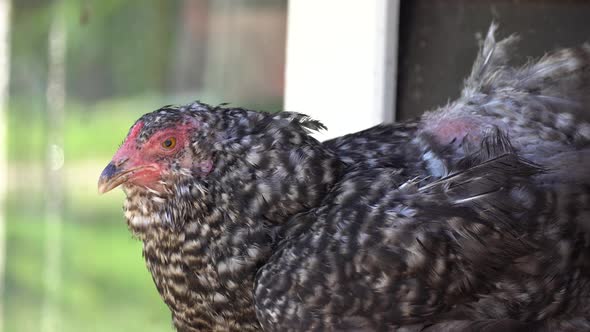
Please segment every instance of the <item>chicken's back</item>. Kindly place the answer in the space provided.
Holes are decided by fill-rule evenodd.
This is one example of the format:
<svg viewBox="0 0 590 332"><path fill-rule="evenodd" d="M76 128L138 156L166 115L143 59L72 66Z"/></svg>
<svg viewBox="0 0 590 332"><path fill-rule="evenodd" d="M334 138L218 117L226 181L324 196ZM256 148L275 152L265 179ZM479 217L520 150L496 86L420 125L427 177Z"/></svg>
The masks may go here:
<svg viewBox="0 0 590 332"><path fill-rule="evenodd" d="M515 36L496 43L493 24L459 100L424 115L419 121L380 126L323 143L349 165L348 171L320 208L298 216L299 227L285 239L269 263L258 273L255 297L260 324L269 329L335 328L344 330L403 328L407 330L428 328L433 331L518 330L573 331L590 329L590 216L590 108L590 45L558 51L521 67L511 67L508 59ZM525 163L512 168L496 153L498 149L509 152ZM529 165L540 165L542 171L520 178L518 172ZM456 176L464 178L465 191L457 197ZM445 195L437 196L428 190L440 185Z"/></svg>

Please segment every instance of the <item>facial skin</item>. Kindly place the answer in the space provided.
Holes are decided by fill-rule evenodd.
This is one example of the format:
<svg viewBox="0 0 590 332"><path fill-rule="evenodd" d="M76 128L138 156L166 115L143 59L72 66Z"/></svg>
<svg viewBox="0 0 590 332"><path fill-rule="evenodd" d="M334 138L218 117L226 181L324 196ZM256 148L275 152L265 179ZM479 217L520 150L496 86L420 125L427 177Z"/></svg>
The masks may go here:
<svg viewBox="0 0 590 332"><path fill-rule="evenodd" d="M114 156L112 160L103 171L99 179L98 186L99 193L105 193L121 185L137 186L159 191L163 190L164 183L166 176L184 170L193 171L196 167L199 172L210 172L213 163L206 161L199 161L192 158L193 153L190 144L190 134L198 129L198 123L191 121L177 125L157 130L143 142L139 138L145 123L139 121L133 126L124 142Z"/></svg>

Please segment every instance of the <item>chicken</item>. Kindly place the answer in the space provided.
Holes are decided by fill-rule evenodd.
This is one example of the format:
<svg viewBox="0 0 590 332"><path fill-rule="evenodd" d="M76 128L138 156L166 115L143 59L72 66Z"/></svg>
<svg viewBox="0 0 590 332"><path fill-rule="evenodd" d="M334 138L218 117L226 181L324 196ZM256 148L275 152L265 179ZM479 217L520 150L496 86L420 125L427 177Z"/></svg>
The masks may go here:
<svg viewBox="0 0 590 332"><path fill-rule="evenodd" d="M519 68L510 67L507 58L516 37L495 42L493 24L459 99L412 122L380 126L322 143L309 134L324 127L305 115L287 112L271 114L237 108L215 107L199 102L183 106L167 106L141 117L131 128L124 142L99 178L99 191L104 193L121 185L126 195L124 210L130 231L143 242L143 254L160 295L169 308L177 331L296 331L321 330L477 331L516 330L574 331L590 329L590 226L589 216L590 176L588 169L590 142L590 46L561 50Z"/></svg>

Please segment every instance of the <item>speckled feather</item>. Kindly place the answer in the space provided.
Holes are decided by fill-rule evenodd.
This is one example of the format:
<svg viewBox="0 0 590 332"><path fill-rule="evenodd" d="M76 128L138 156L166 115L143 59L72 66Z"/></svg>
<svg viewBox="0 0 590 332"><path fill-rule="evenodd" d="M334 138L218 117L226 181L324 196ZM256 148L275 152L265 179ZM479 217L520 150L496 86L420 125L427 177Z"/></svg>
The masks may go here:
<svg viewBox="0 0 590 332"><path fill-rule="evenodd" d="M156 131L190 121L199 121L199 131L192 134L191 158L215 161L214 170L205 177L189 169L177 168L160 182L166 189L161 192L135 186L124 186L127 197L124 208L130 230L144 242L143 254L158 290L171 310L176 328L180 331L215 330L247 331L259 329L253 302L254 273L271 254L275 229L297 212L317 206L341 172L342 167L339 161L306 133L321 127L319 123L303 115L292 113L266 114L239 109L214 108L201 103L194 103L185 107L167 107L138 119L143 125L136 141L140 146Z"/></svg>
<svg viewBox="0 0 590 332"><path fill-rule="evenodd" d="M590 330L590 224L588 207L590 199L589 146L590 46L558 51L521 67L509 67L507 57L516 37L496 43L492 26L460 99L411 122L379 126L319 144L309 133L324 126L304 115L286 112L270 114L236 108L214 107L198 102L183 106L168 106L140 118L135 140L139 148L159 130L196 122L199 128L190 134L190 145L169 161L173 167L160 179L161 190L124 184L127 197L124 209L130 230L144 243L143 254L160 295L171 310L175 327L180 331L210 331L397 330L401 331ZM187 158L196 164L211 163L211 172L182 166Z"/></svg>

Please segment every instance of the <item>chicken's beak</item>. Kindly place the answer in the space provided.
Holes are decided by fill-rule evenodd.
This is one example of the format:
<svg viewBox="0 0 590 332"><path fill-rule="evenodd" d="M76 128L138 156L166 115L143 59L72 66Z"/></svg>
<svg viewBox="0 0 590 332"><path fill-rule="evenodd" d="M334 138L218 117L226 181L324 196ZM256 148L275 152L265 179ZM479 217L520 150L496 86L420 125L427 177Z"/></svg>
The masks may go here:
<svg viewBox="0 0 590 332"><path fill-rule="evenodd" d="M128 180L128 176L129 172L122 169L111 162L106 167L101 174L99 178L98 185L98 191L101 195L115 188Z"/></svg>
<svg viewBox="0 0 590 332"><path fill-rule="evenodd" d="M113 160L107 165L99 177L98 186L98 192L101 194L108 192L122 184L129 182L135 183L138 178L144 179L151 173L158 171L158 168L154 164L138 165L128 162L128 158L125 158L118 161Z"/></svg>
<svg viewBox="0 0 590 332"><path fill-rule="evenodd" d="M101 195L109 191L130 180L135 175L140 171L150 167L146 166L139 166L128 168L124 167L125 163L126 165L127 158L116 163L112 161L107 165L101 174L98 183L98 191Z"/></svg>

